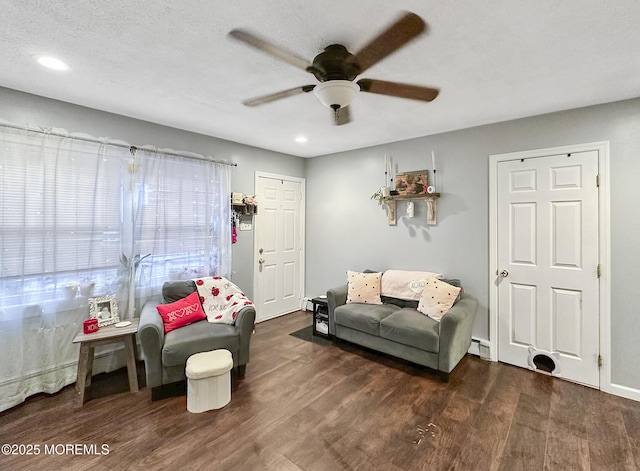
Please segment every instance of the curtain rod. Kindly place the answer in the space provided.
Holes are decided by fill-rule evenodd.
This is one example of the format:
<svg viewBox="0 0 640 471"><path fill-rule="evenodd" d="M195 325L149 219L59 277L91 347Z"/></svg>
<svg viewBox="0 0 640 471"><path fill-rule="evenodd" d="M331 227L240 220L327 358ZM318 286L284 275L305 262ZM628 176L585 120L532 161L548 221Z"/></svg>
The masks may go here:
<svg viewBox="0 0 640 471"><path fill-rule="evenodd" d="M26 126L20 126L8 123L0 123L0 126L13 129L52 135L57 137L68 138L91 143L104 144L116 147L129 149L129 150L133 156L138 149L137 146L111 142L106 142L102 140L95 138L67 135L53 131L48 131L30 128ZM163 151L152 149L142 148L142 150L153 153L207 161L209 162L236 167L238 164L213 159L212 157L207 157L199 155L191 155L179 152Z"/></svg>

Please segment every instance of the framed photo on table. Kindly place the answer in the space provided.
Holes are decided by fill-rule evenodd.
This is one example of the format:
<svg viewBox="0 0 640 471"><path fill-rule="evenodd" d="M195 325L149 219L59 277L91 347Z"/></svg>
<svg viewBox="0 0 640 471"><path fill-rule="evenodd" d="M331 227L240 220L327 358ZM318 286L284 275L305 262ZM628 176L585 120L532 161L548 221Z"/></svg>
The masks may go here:
<svg viewBox="0 0 640 471"><path fill-rule="evenodd" d="M88 298L89 310L89 318L98 318L98 325L101 327L106 326L120 322L117 303L117 298L115 294L100 297Z"/></svg>

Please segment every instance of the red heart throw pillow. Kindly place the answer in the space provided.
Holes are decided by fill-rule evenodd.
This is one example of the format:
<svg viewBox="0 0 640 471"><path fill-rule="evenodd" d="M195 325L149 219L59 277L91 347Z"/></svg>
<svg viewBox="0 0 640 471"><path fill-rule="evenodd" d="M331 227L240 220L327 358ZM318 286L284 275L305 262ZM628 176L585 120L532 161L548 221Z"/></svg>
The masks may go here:
<svg viewBox="0 0 640 471"><path fill-rule="evenodd" d="M197 321L206 319L206 315L200 302L198 292L196 291L188 296L172 303L157 306L157 309L163 320L165 334L171 331Z"/></svg>

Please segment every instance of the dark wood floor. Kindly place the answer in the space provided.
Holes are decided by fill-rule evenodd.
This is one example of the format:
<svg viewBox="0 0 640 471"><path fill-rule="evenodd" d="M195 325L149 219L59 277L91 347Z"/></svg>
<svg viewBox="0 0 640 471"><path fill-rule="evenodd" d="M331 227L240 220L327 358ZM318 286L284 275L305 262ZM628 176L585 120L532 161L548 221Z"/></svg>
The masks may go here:
<svg viewBox="0 0 640 471"><path fill-rule="evenodd" d="M244 380L233 379L232 402L222 410L196 414L186 412L186 397L173 397L152 403L148 388L134 394L126 392L126 372L95 377L93 398L81 409L73 409L73 385L52 396L40 395L15 408L0 414L0 443L39 444L41 452L36 456L0 456L0 470L121 470L128 469L279 470L510 470L640 470L640 404L530 371L467 356L444 385L434 372L348 345L316 344L287 335L311 323L309 314L297 313L259 324L252 342L252 356ZM58 445L93 444L98 454L108 445L108 454L73 455ZM57 445L56 453L45 455L44 445ZM108 388L121 390L107 395L98 393Z"/></svg>

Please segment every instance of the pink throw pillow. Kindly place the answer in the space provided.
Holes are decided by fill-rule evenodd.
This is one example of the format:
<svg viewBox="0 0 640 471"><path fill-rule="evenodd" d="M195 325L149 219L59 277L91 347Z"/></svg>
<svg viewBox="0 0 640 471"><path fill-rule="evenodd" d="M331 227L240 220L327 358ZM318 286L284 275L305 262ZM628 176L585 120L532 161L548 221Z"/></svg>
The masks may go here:
<svg viewBox="0 0 640 471"><path fill-rule="evenodd" d="M200 302L197 291L188 296L172 303L163 305L158 305L157 309L163 320L165 334L171 331L192 323L198 321L206 319L206 315Z"/></svg>

